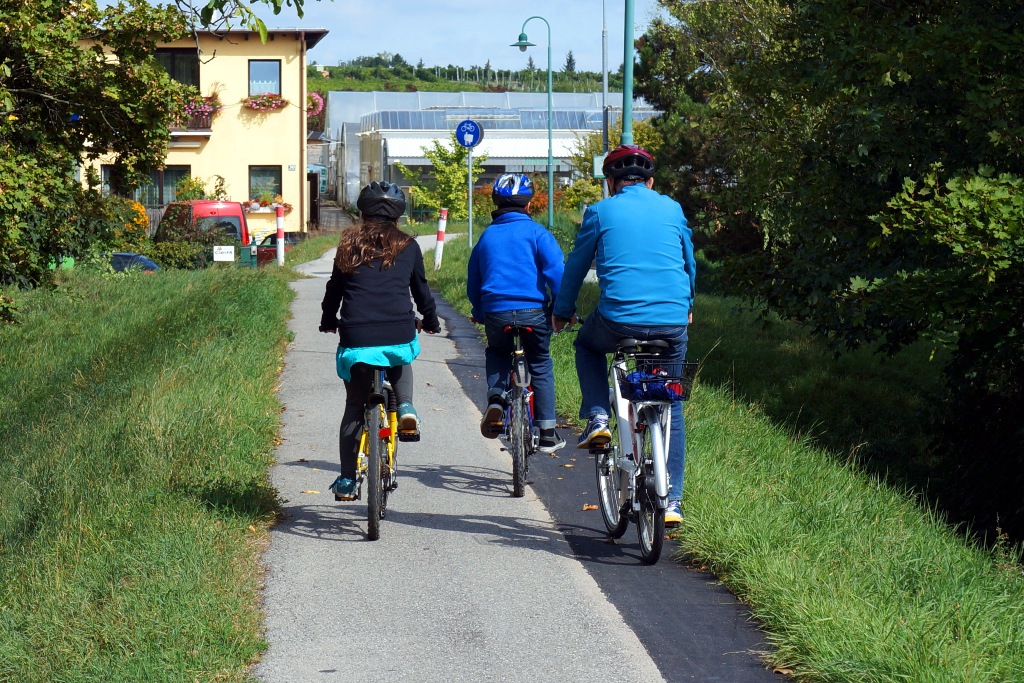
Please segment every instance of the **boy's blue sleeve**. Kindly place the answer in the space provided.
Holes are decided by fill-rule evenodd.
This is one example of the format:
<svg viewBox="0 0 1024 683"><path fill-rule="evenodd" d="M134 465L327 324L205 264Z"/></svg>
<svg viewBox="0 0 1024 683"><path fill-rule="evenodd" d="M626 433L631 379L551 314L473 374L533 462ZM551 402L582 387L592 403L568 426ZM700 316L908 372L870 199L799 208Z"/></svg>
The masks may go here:
<svg viewBox="0 0 1024 683"><path fill-rule="evenodd" d="M467 297L471 304L471 316L479 321L483 321L483 313L480 309L481 300L481 295L482 277L480 272L479 255L480 241L471 252L468 267L466 286Z"/></svg>
<svg viewBox="0 0 1024 683"><path fill-rule="evenodd" d="M550 298L546 301L551 305L557 297L560 288L564 270L564 259L561 248L553 235L545 229L540 229L537 243L538 263L541 274L543 286L546 292L550 292Z"/></svg>
<svg viewBox="0 0 1024 683"><path fill-rule="evenodd" d="M553 312L556 317L571 318L576 310L576 300L583 282L595 257L597 249L598 230L600 223L598 215L592 208L588 208L584 215L582 224L575 239L574 246L567 259Z"/></svg>

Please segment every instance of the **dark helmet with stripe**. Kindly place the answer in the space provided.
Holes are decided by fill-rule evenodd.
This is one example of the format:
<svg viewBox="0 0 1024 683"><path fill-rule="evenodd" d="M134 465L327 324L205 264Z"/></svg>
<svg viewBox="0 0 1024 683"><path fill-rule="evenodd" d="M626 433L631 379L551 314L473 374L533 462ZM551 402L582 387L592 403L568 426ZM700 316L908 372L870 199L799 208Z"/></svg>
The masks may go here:
<svg viewBox="0 0 1024 683"><path fill-rule="evenodd" d="M606 177L616 180L622 179L627 180L646 180L653 176L655 169L655 164L653 156L643 148L633 145L621 145L607 154L603 166L603 172Z"/></svg>
<svg viewBox="0 0 1024 683"><path fill-rule="evenodd" d="M363 188L357 200L357 207L364 217L381 217L393 220L398 219L406 210L406 200L404 194L397 184L381 181L374 181Z"/></svg>
<svg viewBox="0 0 1024 683"><path fill-rule="evenodd" d="M492 199L497 207L524 207L531 201L533 194L532 184L529 176L519 173L507 173L499 176L494 182L492 192Z"/></svg>

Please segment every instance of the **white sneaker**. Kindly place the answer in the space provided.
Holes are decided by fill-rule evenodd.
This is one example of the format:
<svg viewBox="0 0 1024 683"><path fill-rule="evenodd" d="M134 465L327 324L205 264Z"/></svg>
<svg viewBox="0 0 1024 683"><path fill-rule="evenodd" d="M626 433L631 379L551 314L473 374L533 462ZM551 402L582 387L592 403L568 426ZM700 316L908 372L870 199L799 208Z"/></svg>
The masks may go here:
<svg viewBox="0 0 1024 683"><path fill-rule="evenodd" d="M681 500L669 500L665 513L665 523L666 527L672 526L672 527L680 525L683 519L680 509Z"/></svg>

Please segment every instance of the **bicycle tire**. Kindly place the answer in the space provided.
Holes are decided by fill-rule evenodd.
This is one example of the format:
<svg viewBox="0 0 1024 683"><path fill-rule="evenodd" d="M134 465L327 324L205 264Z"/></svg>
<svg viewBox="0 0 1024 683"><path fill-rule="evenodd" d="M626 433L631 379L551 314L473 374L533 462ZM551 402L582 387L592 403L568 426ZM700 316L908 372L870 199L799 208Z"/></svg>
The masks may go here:
<svg viewBox="0 0 1024 683"><path fill-rule="evenodd" d="M513 388L510 400L510 450L512 458L513 497L523 497L525 493L527 462L527 438L532 438L526 412L526 397L523 388L516 383Z"/></svg>
<svg viewBox="0 0 1024 683"><path fill-rule="evenodd" d="M641 445L641 465L638 476L637 489L639 508L637 519L637 528L642 560L647 564L654 564L659 560L663 546L665 531L665 510L658 505L658 499L653 487L653 439L662 439L660 423L655 419L648 419L639 434Z"/></svg>
<svg viewBox="0 0 1024 683"><path fill-rule="evenodd" d="M386 424L386 413L381 406L373 405L367 411L368 446L367 479L368 530L368 540L379 540L381 523L383 518L386 495L385 475L386 469L387 447L386 440L380 437L380 431Z"/></svg>
<svg viewBox="0 0 1024 683"><path fill-rule="evenodd" d="M622 470L616 466L615 460L619 455L620 442L618 436L618 422L614 406L612 405L609 425L612 437L606 450L594 452L597 480L599 508L610 538L617 539L623 536L628 526L629 518L622 500Z"/></svg>

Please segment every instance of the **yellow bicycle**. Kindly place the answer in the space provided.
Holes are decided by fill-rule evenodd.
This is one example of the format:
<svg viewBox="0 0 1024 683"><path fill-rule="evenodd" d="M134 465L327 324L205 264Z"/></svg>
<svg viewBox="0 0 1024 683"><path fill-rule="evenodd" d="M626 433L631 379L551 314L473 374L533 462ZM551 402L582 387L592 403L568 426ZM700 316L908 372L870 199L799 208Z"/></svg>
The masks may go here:
<svg viewBox="0 0 1024 683"><path fill-rule="evenodd" d="M389 494L397 488L397 454L399 441L419 441L419 430L401 432L398 427L397 398L385 374L386 368L373 367L371 391L365 403L363 427L360 434L356 475L358 486L357 498L361 498L363 482L367 489L368 521L368 540L377 540L380 536L380 522L385 518Z"/></svg>

